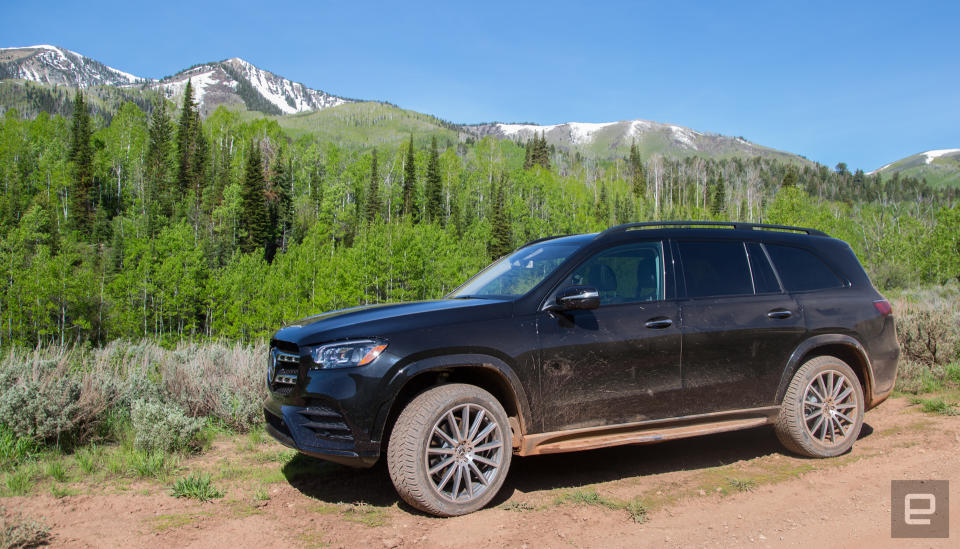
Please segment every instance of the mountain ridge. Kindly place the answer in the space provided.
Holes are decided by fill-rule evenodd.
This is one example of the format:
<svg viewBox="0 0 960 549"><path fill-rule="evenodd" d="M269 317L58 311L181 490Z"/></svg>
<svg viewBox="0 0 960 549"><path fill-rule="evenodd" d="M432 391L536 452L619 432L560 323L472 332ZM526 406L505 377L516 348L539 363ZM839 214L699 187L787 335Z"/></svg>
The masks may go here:
<svg viewBox="0 0 960 549"><path fill-rule="evenodd" d="M187 80L191 82L201 113L205 117L221 106L281 117L308 115L359 101L316 90L260 68L238 57L194 65L175 74L158 79L145 78L124 72L62 47L41 45L15 48L0 48L0 80L18 79L49 85L69 85L83 89L95 86L108 86L131 92L138 90L156 90L172 101L182 96ZM548 125L524 123L434 124L439 128L450 129L452 125L462 137L482 138L488 136L522 142L540 134L553 146L601 156L620 155L635 142L643 153L676 157L687 156L726 157L737 156L757 156L774 157L800 164L814 164L802 156L752 143L742 138L695 130L687 127L641 119L606 122L570 122ZM371 125L379 123L362 109L352 109L349 114ZM388 113L392 120L406 115L415 120L424 115L398 108L398 112ZM398 123L398 127L424 126L423 119L406 123ZM290 123L308 127L315 121L299 119ZM322 117L315 122L321 124L336 117ZM399 132L392 131L390 140L395 140ZM384 113L372 106L369 110Z"/></svg>

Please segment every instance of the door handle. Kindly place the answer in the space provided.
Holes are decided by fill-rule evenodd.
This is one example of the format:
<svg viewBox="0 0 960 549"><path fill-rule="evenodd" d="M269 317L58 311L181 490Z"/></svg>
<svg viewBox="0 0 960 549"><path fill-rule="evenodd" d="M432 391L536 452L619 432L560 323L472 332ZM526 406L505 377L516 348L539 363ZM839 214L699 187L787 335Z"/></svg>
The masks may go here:
<svg viewBox="0 0 960 549"><path fill-rule="evenodd" d="M768 318L773 319L784 319L788 318L792 316L792 311L785 309L773 309L767 313Z"/></svg>
<svg viewBox="0 0 960 549"><path fill-rule="evenodd" d="M671 319L663 318L658 319L652 319L646 322L645 325L647 328L654 329L663 329L671 326L673 323Z"/></svg>

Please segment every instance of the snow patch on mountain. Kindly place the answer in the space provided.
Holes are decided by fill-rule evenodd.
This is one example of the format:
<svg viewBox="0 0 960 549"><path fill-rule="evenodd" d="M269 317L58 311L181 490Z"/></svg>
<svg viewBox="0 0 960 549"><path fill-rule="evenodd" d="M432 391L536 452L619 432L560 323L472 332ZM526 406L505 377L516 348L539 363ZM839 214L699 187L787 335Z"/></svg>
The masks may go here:
<svg viewBox="0 0 960 549"><path fill-rule="evenodd" d="M874 175L884 170L885 170L894 164L896 162L891 162L879 168L869 172L867 172L867 175Z"/></svg>
<svg viewBox="0 0 960 549"><path fill-rule="evenodd" d="M571 122L564 125L569 126L572 142L575 144L583 144L592 141L593 134L601 130L618 122L594 123Z"/></svg>
<svg viewBox="0 0 960 549"><path fill-rule="evenodd" d="M525 132L533 133L548 132L560 125L549 125L521 124L501 124L496 124L497 128L506 136L512 137Z"/></svg>
<svg viewBox="0 0 960 549"><path fill-rule="evenodd" d="M667 125L670 131L676 141L690 148L695 149L697 148L695 140L697 136L702 135L701 133L691 129L674 125Z"/></svg>
<svg viewBox="0 0 960 549"><path fill-rule="evenodd" d="M921 153L925 158L925 163L930 164L933 160L942 156L951 154L956 153L960 153L960 149L941 149L939 150L934 150L928 151Z"/></svg>
<svg viewBox="0 0 960 549"><path fill-rule="evenodd" d="M212 87L219 85L225 85L236 91L237 84L234 80L226 81L221 72L214 67L207 65L186 72L180 80L160 82L158 86L170 98L182 96L189 80L193 89L194 101L198 104L203 104L204 97Z"/></svg>

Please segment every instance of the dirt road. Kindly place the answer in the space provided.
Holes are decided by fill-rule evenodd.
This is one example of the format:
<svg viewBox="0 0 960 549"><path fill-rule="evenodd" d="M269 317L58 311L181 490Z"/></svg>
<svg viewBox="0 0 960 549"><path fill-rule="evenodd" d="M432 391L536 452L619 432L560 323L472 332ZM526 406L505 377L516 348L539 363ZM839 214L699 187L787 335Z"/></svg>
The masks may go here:
<svg viewBox="0 0 960 549"><path fill-rule="evenodd" d="M771 430L765 428L653 445L516 459L503 492L491 507L469 516L446 519L427 517L399 502L382 467L359 472L287 454L269 441L251 450L232 440L221 441L205 455L183 461L178 476L193 470L210 471L227 496L206 504L171 497L164 484L153 481L76 487L82 494L58 498L48 495L6 499L5 505L34 518L41 518L53 529L53 546L72 547L348 547L731 547L735 546L840 547L960 547L960 417L925 414L899 397L868 413L860 440L850 454L829 460L800 459L784 453ZM951 540L893 540L890 536L890 481L896 479L948 479L952 482Z"/></svg>

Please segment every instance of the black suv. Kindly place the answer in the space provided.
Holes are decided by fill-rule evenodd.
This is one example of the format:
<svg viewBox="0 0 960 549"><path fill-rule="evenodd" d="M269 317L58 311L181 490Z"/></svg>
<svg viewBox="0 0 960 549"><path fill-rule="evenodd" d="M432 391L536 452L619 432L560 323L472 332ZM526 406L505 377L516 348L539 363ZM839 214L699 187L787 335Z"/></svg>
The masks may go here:
<svg viewBox="0 0 960 549"><path fill-rule="evenodd" d="M267 380L271 395L264 405L268 432L280 442L309 455L352 466L371 467L386 449L387 468L400 497L419 510L444 516L469 513L489 503L504 482L512 457L654 442L771 424L787 449L806 456L825 457L844 454L858 437L866 410L882 402L893 390L899 353L891 307L875 289L848 244L813 229L739 223L669 222L625 224L600 233L548 238L532 242L494 263L442 300L357 307L310 317L278 331L271 342Z"/></svg>

